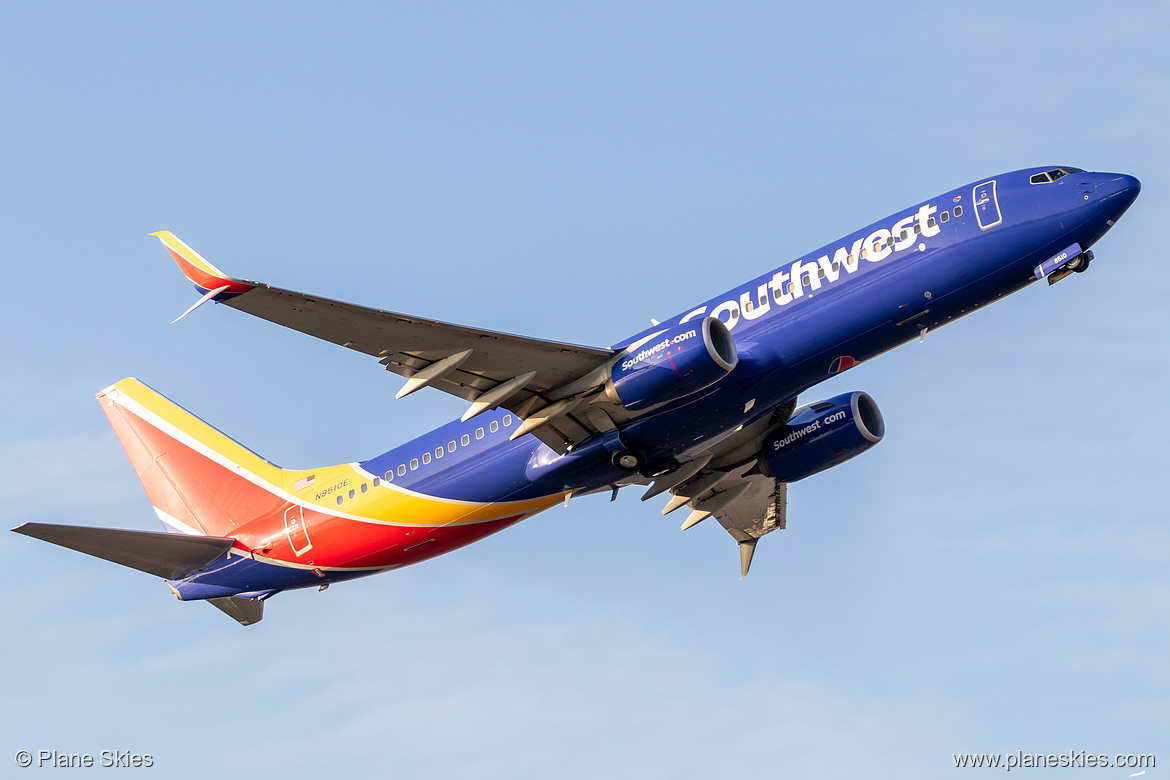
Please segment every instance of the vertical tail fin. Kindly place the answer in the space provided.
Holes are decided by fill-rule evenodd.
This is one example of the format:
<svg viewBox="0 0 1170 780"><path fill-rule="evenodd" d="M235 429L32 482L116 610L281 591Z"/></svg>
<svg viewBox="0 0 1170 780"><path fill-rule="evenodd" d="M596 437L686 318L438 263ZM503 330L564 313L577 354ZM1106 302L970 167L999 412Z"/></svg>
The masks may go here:
<svg viewBox="0 0 1170 780"><path fill-rule="evenodd" d="M172 531L230 538L237 525L278 512L286 502L279 492L283 487L283 471L131 377L103 390L97 397L161 521Z"/></svg>

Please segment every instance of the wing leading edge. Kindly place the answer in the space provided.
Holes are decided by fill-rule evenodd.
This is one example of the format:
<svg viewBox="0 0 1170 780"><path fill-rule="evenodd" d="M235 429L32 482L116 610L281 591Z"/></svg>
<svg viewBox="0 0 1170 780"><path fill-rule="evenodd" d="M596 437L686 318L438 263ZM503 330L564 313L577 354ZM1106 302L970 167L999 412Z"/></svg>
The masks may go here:
<svg viewBox="0 0 1170 780"><path fill-rule="evenodd" d="M464 419L492 408L505 407L524 419L580 393L573 393L575 383L597 371L616 355L612 350L553 342L474 328L371 308L229 277L168 231L155 232L188 279L205 295L197 305L211 300L295 330L374 357L390 371L408 379L399 397L428 385L472 403ZM531 431L559 451L596 433L587 416L573 414L569 404L564 404Z"/></svg>

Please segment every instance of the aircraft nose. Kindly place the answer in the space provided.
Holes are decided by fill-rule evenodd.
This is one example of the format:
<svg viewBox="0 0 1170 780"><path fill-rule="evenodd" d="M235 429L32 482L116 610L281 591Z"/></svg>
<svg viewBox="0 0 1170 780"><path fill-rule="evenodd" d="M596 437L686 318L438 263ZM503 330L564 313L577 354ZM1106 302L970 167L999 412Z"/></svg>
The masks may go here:
<svg viewBox="0 0 1170 780"><path fill-rule="evenodd" d="M1111 206L1115 204L1126 209L1137 197L1141 189L1141 183L1137 178L1124 174L1107 174L1105 180L1096 185L1096 193L1100 202L1109 201Z"/></svg>

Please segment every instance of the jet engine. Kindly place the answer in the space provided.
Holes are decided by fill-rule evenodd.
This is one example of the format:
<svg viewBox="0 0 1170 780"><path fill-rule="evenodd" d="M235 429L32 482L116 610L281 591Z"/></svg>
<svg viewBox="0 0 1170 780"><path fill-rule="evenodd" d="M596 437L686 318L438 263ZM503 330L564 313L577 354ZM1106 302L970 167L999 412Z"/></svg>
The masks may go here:
<svg viewBox="0 0 1170 780"><path fill-rule="evenodd" d="M773 477L780 482L794 482L840 464L871 448L884 437L884 420L876 404L867 393L855 391L804 406L796 410L787 423L766 435L763 442L762 454Z"/></svg>
<svg viewBox="0 0 1170 780"><path fill-rule="evenodd" d="M726 325L716 317L708 317L699 322L689 322L664 330L639 347L632 349L613 365L605 388L610 399L633 412L678 399L707 388L732 371L738 362L737 350L732 336Z"/></svg>

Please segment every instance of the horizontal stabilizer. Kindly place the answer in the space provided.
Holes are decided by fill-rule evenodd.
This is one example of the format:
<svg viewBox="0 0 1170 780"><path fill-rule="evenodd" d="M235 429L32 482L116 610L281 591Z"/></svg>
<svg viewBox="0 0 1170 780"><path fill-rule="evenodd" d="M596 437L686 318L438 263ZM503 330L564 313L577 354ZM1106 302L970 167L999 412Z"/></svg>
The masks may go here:
<svg viewBox="0 0 1170 780"><path fill-rule="evenodd" d="M241 598L232 596L207 599L211 604L245 626L257 623L263 618L264 602L258 599Z"/></svg>
<svg viewBox="0 0 1170 780"><path fill-rule="evenodd" d="M22 534L97 557L167 579L177 579L202 568L222 556L234 543L233 539L227 538L157 532L31 523L25 523L11 530Z"/></svg>

